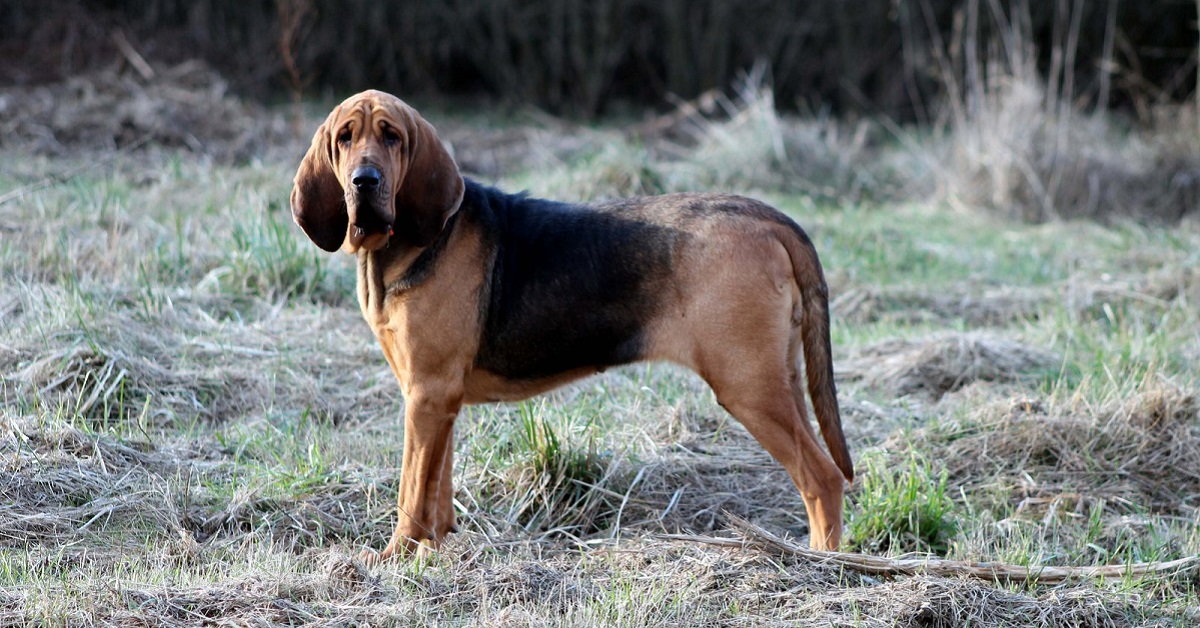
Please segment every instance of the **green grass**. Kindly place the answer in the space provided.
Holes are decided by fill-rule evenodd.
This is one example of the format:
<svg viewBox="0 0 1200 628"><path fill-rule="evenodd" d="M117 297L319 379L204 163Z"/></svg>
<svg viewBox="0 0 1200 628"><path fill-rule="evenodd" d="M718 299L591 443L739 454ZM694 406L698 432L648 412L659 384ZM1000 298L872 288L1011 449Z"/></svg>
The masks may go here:
<svg viewBox="0 0 1200 628"><path fill-rule="evenodd" d="M0 623L54 625L186 624L202 615L259 624L328 623L571 625L860 625L925 620L951 625L1014 625L1034 616L1076 625L1189 625L1200 608L1194 575L1011 585L917 576L886 581L791 556L704 543L705 536L735 536L726 512L792 537L808 533L802 502L789 478L693 375L663 364L618 369L532 401L466 408L456 423L455 503L461 531L432 559L366 571L351 558L362 547L380 547L391 531L403 438L401 397L353 297L353 260L318 252L291 223L285 203L295 164L284 159L224 167L183 154L167 153L89 170L0 206L0 478ZM1200 313L1200 234L1194 222L1168 227L1070 222L1029 225L929 202L866 202L888 194L856 189L832 136L806 131L787 136L822 143L805 150L833 180L828 189L777 183L788 165L759 143L709 146L697 157L670 157L597 128L583 133L593 147L550 167L531 167L499 181L505 188L569 198L740 185L718 162L733 155L774 168L744 186L797 218L816 241L834 297L833 335L844 423L861 475L847 495L847 547L880 554L930 553L944 558L1030 565L1099 565L1175 559L1200 554L1196 450L1200 452ZM889 341L912 347L983 333L1052 354L1054 366L966 381L950 390L901 397L846 368L884 369ZM0 194L57 164L15 156L0 161Z"/></svg>
<svg viewBox="0 0 1200 628"><path fill-rule="evenodd" d="M293 299L312 299L337 304L352 287L345 276L331 276L328 262L317 250L294 237L294 226L290 219L290 210L279 203L271 203L252 215L233 222L231 231L216 238L222 248L232 253L228 262L209 273L224 292L243 298L260 298L273 302Z"/></svg>
<svg viewBox="0 0 1200 628"><path fill-rule="evenodd" d="M953 499L947 492L947 475L945 471L934 472L929 461L917 453L912 453L906 466L891 467L888 460L878 456L870 456L860 461L861 477L859 489L848 510L851 514L847 522L847 543L853 550L874 554L901 554L917 552L945 555L958 530Z"/></svg>

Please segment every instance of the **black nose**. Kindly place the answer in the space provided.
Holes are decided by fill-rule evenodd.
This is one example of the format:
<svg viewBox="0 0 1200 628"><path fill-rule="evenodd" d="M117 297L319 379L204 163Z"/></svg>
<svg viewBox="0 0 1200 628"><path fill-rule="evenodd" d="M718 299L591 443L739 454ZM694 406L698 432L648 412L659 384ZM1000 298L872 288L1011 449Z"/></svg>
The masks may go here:
<svg viewBox="0 0 1200 628"><path fill-rule="evenodd" d="M379 186L382 176L379 170L375 166L366 165L360 166L353 171L351 179L353 185L360 190L365 191L373 190Z"/></svg>

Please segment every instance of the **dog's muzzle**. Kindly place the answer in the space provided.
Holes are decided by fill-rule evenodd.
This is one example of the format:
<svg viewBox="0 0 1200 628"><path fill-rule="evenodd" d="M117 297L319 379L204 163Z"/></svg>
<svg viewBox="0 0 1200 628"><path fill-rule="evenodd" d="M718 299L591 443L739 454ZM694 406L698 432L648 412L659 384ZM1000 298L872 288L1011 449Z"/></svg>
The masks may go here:
<svg viewBox="0 0 1200 628"><path fill-rule="evenodd" d="M367 164L356 167L351 174L350 181L352 188L347 196L353 203L352 222L349 235L351 243L355 249L362 247L372 250L382 247L393 233L393 221L391 208L387 207L386 191L381 171L373 165Z"/></svg>

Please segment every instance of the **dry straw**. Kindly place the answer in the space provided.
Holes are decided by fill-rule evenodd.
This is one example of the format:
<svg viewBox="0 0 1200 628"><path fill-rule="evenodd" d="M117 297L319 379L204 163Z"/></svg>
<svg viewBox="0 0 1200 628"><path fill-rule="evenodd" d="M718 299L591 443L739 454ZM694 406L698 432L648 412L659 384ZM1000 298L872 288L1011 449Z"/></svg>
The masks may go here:
<svg viewBox="0 0 1200 628"><path fill-rule="evenodd" d="M840 375L848 381L859 381L893 395L921 394L936 398L976 381L1015 382L1042 374L1060 365L1061 359L1051 353L988 332L943 333L923 340L891 340L863 348L849 360L843 361Z"/></svg>
<svg viewBox="0 0 1200 628"><path fill-rule="evenodd" d="M1200 495L1200 447L1200 405L1195 394L1151 373L1139 386L1140 392L1093 405L1078 401L1076 407L1050 411L1039 401L1019 400L977 412L978 419L952 428L945 426L918 429L910 436L922 450L932 451L946 466L952 485L970 485L973 492L990 482L1012 482L1014 486L1025 486L1013 496L1032 504L1075 496L1071 501L1106 501L1111 509L1122 503L1169 513L1187 513Z"/></svg>

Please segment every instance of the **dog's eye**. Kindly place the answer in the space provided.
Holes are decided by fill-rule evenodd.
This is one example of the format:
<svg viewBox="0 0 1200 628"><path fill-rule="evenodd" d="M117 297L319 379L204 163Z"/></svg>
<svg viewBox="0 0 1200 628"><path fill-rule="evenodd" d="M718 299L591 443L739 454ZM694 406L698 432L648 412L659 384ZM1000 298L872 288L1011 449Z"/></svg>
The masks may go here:
<svg viewBox="0 0 1200 628"><path fill-rule="evenodd" d="M346 129L341 132L337 137L337 142L344 145L350 143L352 138L352 134L350 130Z"/></svg>
<svg viewBox="0 0 1200 628"><path fill-rule="evenodd" d="M382 136L385 146L392 146L399 142L401 138L391 127L385 127L382 131Z"/></svg>

